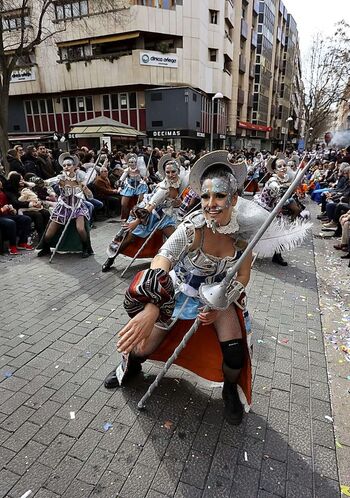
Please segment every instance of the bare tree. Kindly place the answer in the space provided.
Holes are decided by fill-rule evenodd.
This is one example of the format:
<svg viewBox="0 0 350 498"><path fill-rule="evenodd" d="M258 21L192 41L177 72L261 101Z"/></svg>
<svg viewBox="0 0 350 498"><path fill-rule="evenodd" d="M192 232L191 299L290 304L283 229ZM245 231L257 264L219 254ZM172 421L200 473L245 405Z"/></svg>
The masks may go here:
<svg viewBox="0 0 350 498"><path fill-rule="evenodd" d="M336 30L332 37L325 37L320 34L315 35L311 47L309 55L303 68L303 77L305 84L305 93L304 98L305 116L306 143L309 139L312 141L319 137L328 130L334 116L334 111L336 107L343 98L344 90L349 82L350 74L350 27L344 20L336 24Z"/></svg>
<svg viewBox="0 0 350 498"><path fill-rule="evenodd" d="M32 57L36 47L51 40L54 42L56 36L65 31L70 24L76 21L79 16L87 32L92 31L95 20L101 22L108 17L109 22L113 19L119 25L124 23L128 17L133 0L108 0L90 1L90 8L87 16L81 12L76 16L64 16L60 18L57 9L64 9L65 4L70 3L63 0L0 0L0 149L2 153L6 171L7 167L6 154L9 148L8 133L8 114L11 77L14 70Z"/></svg>

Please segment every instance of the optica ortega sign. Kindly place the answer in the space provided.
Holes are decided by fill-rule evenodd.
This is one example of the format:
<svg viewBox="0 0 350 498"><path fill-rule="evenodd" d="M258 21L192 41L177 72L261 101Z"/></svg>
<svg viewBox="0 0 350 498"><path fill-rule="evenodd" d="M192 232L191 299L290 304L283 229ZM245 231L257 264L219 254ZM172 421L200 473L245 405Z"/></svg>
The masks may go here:
<svg viewBox="0 0 350 498"><path fill-rule="evenodd" d="M164 54L160 52L150 51L144 52L140 52L140 65L152 66L176 68L178 67L178 58L177 54L170 53Z"/></svg>

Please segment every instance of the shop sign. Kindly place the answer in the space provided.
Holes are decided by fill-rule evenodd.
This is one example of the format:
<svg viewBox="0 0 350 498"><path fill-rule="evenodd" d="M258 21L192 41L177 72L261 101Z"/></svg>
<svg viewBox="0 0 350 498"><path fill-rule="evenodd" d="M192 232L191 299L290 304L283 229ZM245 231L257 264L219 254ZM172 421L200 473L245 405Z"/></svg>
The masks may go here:
<svg viewBox="0 0 350 498"><path fill-rule="evenodd" d="M201 138L205 138L205 133L201 132L197 132L196 135L196 136Z"/></svg>
<svg viewBox="0 0 350 498"><path fill-rule="evenodd" d="M28 67L26 68L16 68L16 69L12 71L11 78L10 82L13 83L25 81L32 81L36 79L35 76L35 68L33 67Z"/></svg>
<svg viewBox="0 0 350 498"><path fill-rule="evenodd" d="M145 52L143 50L140 54L140 65L153 66L157 66L173 68L178 68L178 58L177 54L170 53L164 54L160 52L149 51Z"/></svg>
<svg viewBox="0 0 350 498"><path fill-rule="evenodd" d="M268 131L272 131L272 127L268 126L260 125L252 123L239 121L238 123L238 127L240 128L254 130L266 132Z"/></svg>
<svg viewBox="0 0 350 498"><path fill-rule="evenodd" d="M153 137L177 137L181 136L181 131L179 130L164 130L160 131L153 131L152 134Z"/></svg>

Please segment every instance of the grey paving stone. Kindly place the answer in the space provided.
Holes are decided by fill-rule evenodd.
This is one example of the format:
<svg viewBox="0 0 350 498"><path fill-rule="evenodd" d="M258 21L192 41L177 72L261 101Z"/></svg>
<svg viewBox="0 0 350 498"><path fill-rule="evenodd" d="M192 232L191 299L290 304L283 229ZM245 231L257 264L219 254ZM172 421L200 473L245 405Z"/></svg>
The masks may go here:
<svg viewBox="0 0 350 498"><path fill-rule="evenodd" d="M152 490L154 490L168 496L172 496L174 495L180 479L180 477L184 467L184 462L170 457L165 457L162 462L160 466L159 466L151 484Z"/></svg>
<svg viewBox="0 0 350 498"><path fill-rule="evenodd" d="M199 453L199 452L191 450L188 456L188 460L185 464L181 478L181 481L199 488L204 488L205 480L210 464L211 459L209 455Z"/></svg>
<svg viewBox="0 0 350 498"><path fill-rule="evenodd" d="M19 479L20 477L16 474L5 469L0 470L0 496L5 497L6 495Z"/></svg>
<svg viewBox="0 0 350 498"><path fill-rule="evenodd" d="M315 444L314 446L314 450L315 468L316 472L325 477L331 479L337 480L338 478L337 464L335 451Z"/></svg>
<svg viewBox="0 0 350 498"><path fill-rule="evenodd" d="M59 498L59 495L50 491L49 490L44 488L40 488L38 492L36 493L35 498Z"/></svg>
<svg viewBox="0 0 350 498"><path fill-rule="evenodd" d="M85 498L90 496L94 489L94 486L90 484L75 479L69 486L63 495L61 495L61 498Z"/></svg>
<svg viewBox="0 0 350 498"><path fill-rule="evenodd" d="M33 491L33 495L41 488L48 477L51 471L51 469L40 463L36 462L31 466L28 470L18 481L11 490L10 493L11 498L20 497L29 490Z"/></svg>
<svg viewBox="0 0 350 498"><path fill-rule="evenodd" d="M122 476L127 477L129 474L140 454L141 448L134 444L130 444L128 441L124 441L119 448L117 453L113 458L108 468L117 474Z"/></svg>
<svg viewBox="0 0 350 498"><path fill-rule="evenodd" d="M287 482L286 496L289 498L313 498L313 494L311 490L305 487L301 484L294 482Z"/></svg>
<svg viewBox="0 0 350 498"><path fill-rule="evenodd" d="M90 484L97 484L113 457L113 454L107 451L100 448L96 448L93 452L89 458L84 464L82 468L77 477L81 480Z"/></svg>
<svg viewBox="0 0 350 498"><path fill-rule="evenodd" d="M53 471L50 468L50 474L49 478L45 481L45 487L59 495L63 495L73 479L74 479L80 470L83 464L80 460L73 458L69 456L66 456Z"/></svg>
<svg viewBox="0 0 350 498"><path fill-rule="evenodd" d="M83 410L79 410L75 415L75 418L67 422L66 419L63 429L62 427L62 432L70 436L78 438L83 432L92 420L94 415Z"/></svg>
<svg viewBox="0 0 350 498"><path fill-rule="evenodd" d="M67 421L59 417L53 416L46 424L41 427L39 431L35 434L34 439L36 441L46 445L49 445L63 429L67 422Z"/></svg>
<svg viewBox="0 0 350 498"><path fill-rule="evenodd" d="M313 478L312 459L309 457L298 453L289 448L288 451L287 476L287 480L294 483L297 483L305 488L312 490L313 484Z"/></svg>
<svg viewBox="0 0 350 498"><path fill-rule="evenodd" d="M276 409L270 407L268 417L268 422L269 428L277 432L280 432L284 434L288 434L289 430L289 413L285 411Z"/></svg>
<svg viewBox="0 0 350 498"><path fill-rule="evenodd" d="M16 410L23 404L27 401L30 396L31 395L21 392L15 392L7 401L5 398L4 403L1 404L0 409L1 412L9 415Z"/></svg>
<svg viewBox="0 0 350 498"><path fill-rule="evenodd" d="M208 477L206 483L205 488L203 494L203 498L230 498L231 480L223 478L222 476L217 476L211 473Z"/></svg>
<svg viewBox="0 0 350 498"><path fill-rule="evenodd" d="M326 477L315 474L315 495L319 498L340 498L341 495L338 481L332 480Z"/></svg>
<svg viewBox="0 0 350 498"><path fill-rule="evenodd" d="M58 435L47 448L44 452L39 459L40 462L54 469L55 469L68 452L73 445L76 439L70 437L63 434L58 434Z"/></svg>
<svg viewBox="0 0 350 498"><path fill-rule="evenodd" d="M95 486L89 498L95 498L93 497L103 498L107 498L118 497L120 491L122 487L125 482L125 478L116 474L111 471L106 471L98 482Z"/></svg>
<svg viewBox="0 0 350 498"><path fill-rule="evenodd" d="M29 441L35 436L39 429L39 426L27 421L22 425L4 442L3 441L3 446L14 451L20 451L22 447L26 445L28 441Z"/></svg>
<svg viewBox="0 0 350 498"><path fill-rule="evenodd" d="M46 448L45 446L38 443L34 441L29 441L24 448L21 449L12 460L8 463L6 468L11 471L19 475L22 475L27 472L31 465L37 461L40 456Z"/></svg>
<svg viewBox="0 0 350 498"><path fill-rule="evenodd" d="M318 420L313 420L312 425L313 434L316 436L315 439L318 445L328 447L326 448L335 449L335 439L333 427L333 424L325 419L324 418L325 422Z"/></svg>
<svg viewBox="0 0 350 498"><path fill-rule="evenodd" d="M285 496L286 478L286 464L272 459L264 460L263 462L261 474L260 488L268 492L273 493L279 496Z"/></svg>
<svg viewBox="0 0 350 498"><path fill-rule="evenodd" d="M234 476L231 491L231 497L239 498L256 497L258 493L258 489L260 478L260 471L254 469L243 465L238 465L234 470Z"/></svg>
<svg viewBox="0 0 350 498"><path fill-rule="evenodd" d="M136 464L126 481L120 492L121 496L128 498L141 498L146 496L149 488L154 477L156 470L148 466L145 466L140 464Z"/></svg>

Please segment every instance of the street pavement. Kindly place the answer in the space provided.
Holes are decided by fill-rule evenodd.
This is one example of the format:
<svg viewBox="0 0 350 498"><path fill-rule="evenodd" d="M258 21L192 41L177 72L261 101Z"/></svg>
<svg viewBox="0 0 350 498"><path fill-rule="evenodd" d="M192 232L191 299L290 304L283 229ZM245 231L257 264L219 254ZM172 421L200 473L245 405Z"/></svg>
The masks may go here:
<svg viewBox="0 0 350 498"><path fill-rule="evenodd" d="M107 244L119 225L100 222L91 235L96 255L86 260L74 255L57 255L52 263L28 253L19 257L0 256L1 293L0 316L0 497L71 498L166 498L208 498L245 497L331 498L340 496L330 397L316 278L312 237L300 248L287 255L289 266L284 268L272 264L268 259L255 263L249 290L249 306L254 334L254 389L252 409L238 428L230 426L222 420L221 388L173 367L149 401L145 412L138 412L137 403L159 370L159 366L146 362L143 375L126 388L110 392L103 387L103 378L118 361L115 345L117 331L128 320L122 306L124 293L135 270L146 266L138 264L121 279L120 272L127 260L121 256L114 271L104 274L100 272Z"/></svg>

